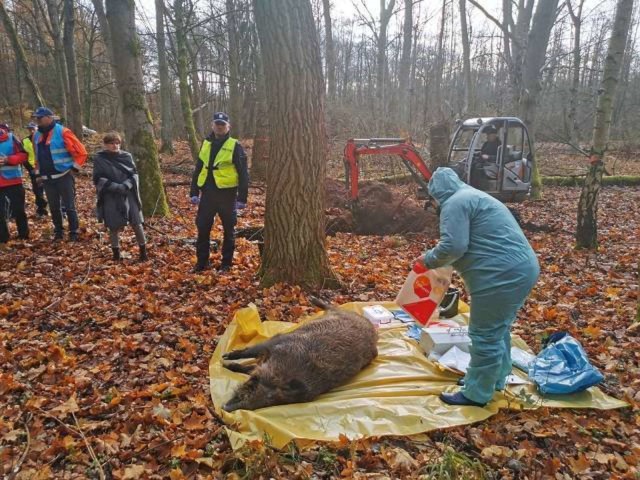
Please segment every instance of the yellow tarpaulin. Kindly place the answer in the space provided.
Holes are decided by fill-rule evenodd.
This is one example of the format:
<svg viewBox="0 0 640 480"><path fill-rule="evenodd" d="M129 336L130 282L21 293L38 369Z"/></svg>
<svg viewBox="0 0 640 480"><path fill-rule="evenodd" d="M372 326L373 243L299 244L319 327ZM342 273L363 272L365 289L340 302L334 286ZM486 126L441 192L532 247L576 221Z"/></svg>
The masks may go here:
<svg viewBox="0 0 640 480"><path fill-rule="evenodd" d="M596 388L577 394L541 398L532 385L510 386L505 393L498 393L485 408L448 406L439 400L438 395L445 390L454 390L459 376L444 369L427 359L416 342L405 336L407 328L403 326L379 328L378 357L347 384L321 396L312 402L269 407L253 411L241 410L228 413L220 408L232 395L236 388L247 379L247 375L229 371L222 366L222 355L229 351L258 343L277 334L297 328L301 324L267 321L261 322L256 307L252 305L236 312L235 317L220 340L209 364L211 394L216 411L228 425L227 430L234 449L248 440L268 438L276 448L282 448L293 439L302 445L315 441L338 441L341 434L351 439L373 436L418 434L426 431L477 422L495 414L499 408L538 408L544 406L553 407L611 409L626 406L624 402L609 397ZM362 313L361 308L374 303L358 303L343 304L341 308ZM522 340L514 338L514 345L527 348ZM382 304L390 309L398 309L394 303Z"/></svg>

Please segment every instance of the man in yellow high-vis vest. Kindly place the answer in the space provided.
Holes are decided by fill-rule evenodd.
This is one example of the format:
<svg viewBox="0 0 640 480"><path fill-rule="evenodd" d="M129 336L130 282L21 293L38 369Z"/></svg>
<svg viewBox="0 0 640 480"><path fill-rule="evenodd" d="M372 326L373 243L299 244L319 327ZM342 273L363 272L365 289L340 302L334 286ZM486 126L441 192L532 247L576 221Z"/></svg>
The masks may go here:
<svg viewBox="0 0 640 480"><path fill-rule="evenodd" d="M247 201L249 179L245 152L238 140L230 136L230 124L228 115L223 112L216 112L213 117L212 132L202 143L192 181L190 195L192 205L199 205L196 217L198 232L196 247L197 262L194 271L199 272L209 268L210 242L210 234L216 214L220 217L223 229L222 260L218 271L227 271L232 267L235 244L236 209L245 209Z"/></svg>

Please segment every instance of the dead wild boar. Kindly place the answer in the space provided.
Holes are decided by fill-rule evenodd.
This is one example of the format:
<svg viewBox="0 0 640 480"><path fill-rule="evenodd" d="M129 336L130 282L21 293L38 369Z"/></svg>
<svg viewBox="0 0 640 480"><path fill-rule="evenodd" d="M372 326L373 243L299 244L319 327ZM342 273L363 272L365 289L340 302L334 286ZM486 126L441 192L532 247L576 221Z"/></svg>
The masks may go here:
<svg viewBox="0 0 640 480"><path fill-rule="evenodd" d="M236 390L233 396L222 408L227 411L242 409L250 410L283 404L307 402L328 391L345 383L359 372L377 356L377 333L375 327L363 316L331 306L320 300L311 298L313 304L326 310L325 314L316 320L312 320L292 332L278 335L255 346L229 352L223 356L224 360L255 358L257 363L250 365L234 362L225 362L225 367L233 371L250 374L250 378Z"/></svg>

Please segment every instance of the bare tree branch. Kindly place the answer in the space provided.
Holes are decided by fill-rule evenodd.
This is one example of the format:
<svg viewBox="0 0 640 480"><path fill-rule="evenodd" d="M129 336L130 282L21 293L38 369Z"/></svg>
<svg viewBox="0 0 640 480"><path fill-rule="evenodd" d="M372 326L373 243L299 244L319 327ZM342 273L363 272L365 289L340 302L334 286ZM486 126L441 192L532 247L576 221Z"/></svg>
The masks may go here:
<svg viewBox="0 0 640 480"><path fill-rule="evenodd" d="M521 48L521 45L517 38L509 32L508 28L505 27L502 22L501 22L492 15L483 7L475 0L469 0L469 4L470 3L480 10L489 20L496 24L509 39L516 45Z"/></svg>

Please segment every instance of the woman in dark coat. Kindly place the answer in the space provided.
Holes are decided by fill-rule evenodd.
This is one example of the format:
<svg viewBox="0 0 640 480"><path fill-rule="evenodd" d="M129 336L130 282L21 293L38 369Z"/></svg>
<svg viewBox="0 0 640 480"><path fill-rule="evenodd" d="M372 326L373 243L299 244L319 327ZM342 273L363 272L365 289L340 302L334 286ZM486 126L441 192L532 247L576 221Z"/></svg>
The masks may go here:
<svg viewBox="0 0 640 480"><path fill-rule="evenodd" d="M143 220L142 207L139 192L139 182L136 168L130 153L120 150L121 138L117 133L108 133L103 139L104 149L96 154L94 158L93 181L96 187L97 195L97 213L98 221L103 222L109 231L110 240L113 253L113 260L120 261L119 232L127 225L132 225L139 247L139 261L147 261L146 241L143 228Z"/></svg>

